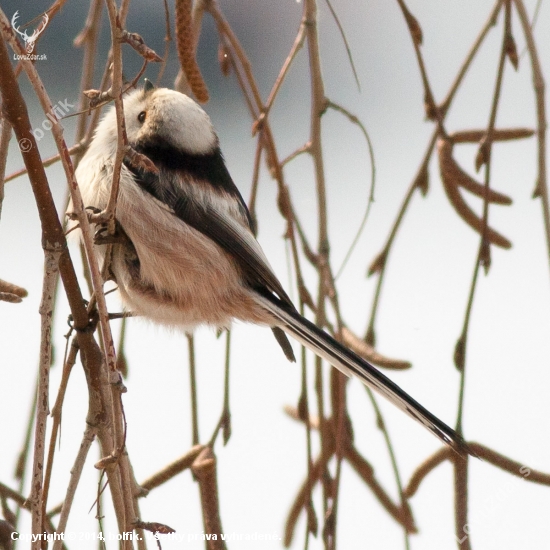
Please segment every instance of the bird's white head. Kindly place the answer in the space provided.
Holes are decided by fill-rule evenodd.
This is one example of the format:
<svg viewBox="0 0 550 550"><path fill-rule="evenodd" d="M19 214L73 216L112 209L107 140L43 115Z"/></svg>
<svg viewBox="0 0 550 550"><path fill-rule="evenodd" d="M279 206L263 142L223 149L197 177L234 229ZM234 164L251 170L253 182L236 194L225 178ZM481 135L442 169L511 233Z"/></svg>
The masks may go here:
<svg viewBox="0 0 550 550"><path fill-rule="evenodd" d="M203 154L210 153L218 146L218 140L209 117L206 113L197 103L187 96L179 92L165 88L154 88L148 81L144 88L129 95L124 101L125 118L127 127L127 133L130 144L138 144L145 141L154 140L161 140L172 147L190 154Z"/></svg>
<svg viewBox="0 0 550 550"><path fill-rule="evenodd" d="M128 141L133 147L146 144L158 145L176 149L185 153L199 155L211 153L218 145L218 139L208 115L194 100L179 92L165 88L156 88L147 81L145 87L132 92L124 98L124 109ZM98 127L94 144L109 152L116 150L117 131L116 126L116 113L113 106Z"/></svg>

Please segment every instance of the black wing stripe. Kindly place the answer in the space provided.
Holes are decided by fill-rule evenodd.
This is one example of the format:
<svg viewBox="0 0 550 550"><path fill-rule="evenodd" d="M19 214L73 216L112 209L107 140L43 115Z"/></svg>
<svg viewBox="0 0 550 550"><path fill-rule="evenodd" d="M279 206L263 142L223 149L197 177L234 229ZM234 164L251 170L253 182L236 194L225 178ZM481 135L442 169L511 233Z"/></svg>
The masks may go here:
<svg viewBox="0 0 550 550"><path fill-rule="evenodd" d="M184 189L170 177L177 178L164 172L162 183L158 175L140 170L127 164L134 176L135 180L139 187L173 210L175 216L216 243L233 257L237 262L249 284L256 289L265 289L276 294L285 304L294 309L291 301L278 280L271 270L254 251L247 242L243 232L248 230L244 227L232 222L211 205L200 204L190 196L186 194ZM249 237L254 238L251 232Z"/></svg>
<svg viewBox="0 0 550 550"><path fill-rule="evenodd" d="M211 186L213 191L226 193L236 199L240 210L252 230L253 222L245 202L237 187L233 181L227 169L219 146L210 152L203 154L192 154L175 148L165 140L158 136L155 136L136 144L135 149L149 158L157 166L172 172L178 172L183 173L193 179L204 182Z"/></svg>

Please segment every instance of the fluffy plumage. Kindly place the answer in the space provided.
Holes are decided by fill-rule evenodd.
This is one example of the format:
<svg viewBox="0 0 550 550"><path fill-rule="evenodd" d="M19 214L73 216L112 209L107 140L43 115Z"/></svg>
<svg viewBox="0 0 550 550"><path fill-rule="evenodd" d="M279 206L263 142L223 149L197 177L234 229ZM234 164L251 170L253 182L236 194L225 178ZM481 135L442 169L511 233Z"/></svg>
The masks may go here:
<svg viewBox="0 0 550 550"><path fill-rule="evenodd" d="M295 359L285 331L349 376L353 375L388 399L431 431L444 442L462 454L469 452L467 445L458 434L424 408L374 367L328 335L298 313L274 273L253 234L248 209L226 168L215 132L208 116L193 100L178 92L146 85L144 89L133 92L123 100L129 144L157 165L158 175L143 171L127 163L122 168L116 218L128 238L113 246L112 270L125 305L132 311L160 323L181 327L190 333L197 325L206 324L218 327L228 327L233 319L270 326L288 359ZM112 108L99 125L92 143L77 169L77 177L85 205L102 209L106 207L109 195L116 149L116 114Z"/></svg>

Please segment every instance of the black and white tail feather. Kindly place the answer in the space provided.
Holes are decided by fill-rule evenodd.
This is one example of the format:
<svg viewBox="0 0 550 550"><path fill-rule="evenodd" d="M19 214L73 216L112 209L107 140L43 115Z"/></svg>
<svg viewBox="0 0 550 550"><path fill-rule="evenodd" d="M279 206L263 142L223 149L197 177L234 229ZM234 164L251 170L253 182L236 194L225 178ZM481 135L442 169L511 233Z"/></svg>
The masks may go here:
<svg viewBox="0 0 550 550"><path fill-rule="evenodd" d="M126 160L121 171L116 217L123 238L113 246L111 268L126 306L132 311L160 323L181 327L188 332L202 324L226 328L235 319L269 326L288 359L295 360L286 332L348 376L354 376L389 400L432 432L461 455L472 453L461 436L432 414L374 367L299 314L278 280L253 233L251 219L246 205L226 168L216 135L208 116L195 102L183 94L167 89L157 89L147 82L144 89L133 92L123 100L129 145L152 161L158 169L157 173L148 172ZM91 145L80 163L76 173L85 205L104 209L109 198L117 140L116 112L112 108L99 125ZM97 244L100 257L104 254L104 245Z"/></svg>
<svg viewBox="0 0 550 550"><path fill-rule="evenodd" d="M271 296L258 296L259 302L278 320L282 329L309 349L335 367L348 377L356 377L363 383L383 396L400 409L419 422L446 444L462 455L470 452L467 445L461 437L452 429L430 412L372 365L295 311L284 306L278 299Z"/></svg>

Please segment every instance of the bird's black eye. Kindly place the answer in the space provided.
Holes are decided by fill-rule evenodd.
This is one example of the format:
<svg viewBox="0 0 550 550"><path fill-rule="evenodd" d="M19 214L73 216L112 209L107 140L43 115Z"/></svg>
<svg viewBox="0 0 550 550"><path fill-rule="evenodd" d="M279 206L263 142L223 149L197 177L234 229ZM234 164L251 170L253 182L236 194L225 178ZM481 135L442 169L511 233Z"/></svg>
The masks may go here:
<svg viewBox="0 0 550 550"><path fill-rule="evenodd" d="M145 121L146 117L146 111L143 111L139 113L138 117L137 117L139 122L142 123Z"/></svg>

